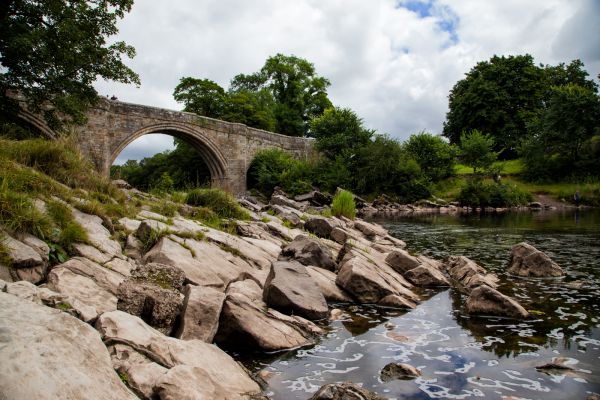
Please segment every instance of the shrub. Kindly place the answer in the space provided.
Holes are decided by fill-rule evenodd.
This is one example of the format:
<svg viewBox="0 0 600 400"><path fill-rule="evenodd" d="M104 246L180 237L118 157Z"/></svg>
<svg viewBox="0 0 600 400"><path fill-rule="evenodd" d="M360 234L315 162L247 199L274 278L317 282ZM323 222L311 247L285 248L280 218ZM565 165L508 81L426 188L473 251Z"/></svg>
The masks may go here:
<svg viewBox="0 0 600 400"><path fill-rule="evenodd" d="M279 149L267 149L257 153L252 162L248 171L248 188L255 188L264 194L270 196L276 186L280 186L287 192L293 195L307 192L312 190L312 185L315 168L313 164L308 162L294 159L289 153Z"/></svg>
<svg viewBox="0 0 600 400"><path fill-rule="evenodd" d="M187 194L186 203L193 206L207 207L208 208L215 212L218 217L223 218L249 219L248 213L240 207L236 200L228 193L220 189L194 189Z"/></svg>
<svg viewBox="0 0 600 400"><path fill-rule="evenodd" d="M334 216L338 217L343 216L352 219L354 219L356 215L356 207L353 195L349 192L343 190L336 194L332 202L331 212Z"/></svg>
<svg viewBox="0 0 600 400"><path fill-rule="evenodd" d="M461 190L458 196L458 200L461 205L475 207L506 207L515 206L528 203L531 199L531 195L515 186L516 185L493 183L495 182L487 182L481 179L474 179L468 181Z"/></svg>

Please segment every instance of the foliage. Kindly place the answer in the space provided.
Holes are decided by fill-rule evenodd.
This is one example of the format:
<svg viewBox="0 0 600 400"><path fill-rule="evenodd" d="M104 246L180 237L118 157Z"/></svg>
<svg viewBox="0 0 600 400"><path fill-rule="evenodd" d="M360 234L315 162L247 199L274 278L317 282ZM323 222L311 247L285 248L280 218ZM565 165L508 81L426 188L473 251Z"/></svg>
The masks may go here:
<svg viewBox="0 0 600 400"><path fill-rule="evenodd" d="M173 94L174 99L178 102L185 103L184 111L190 112L209 117L216 118L220 118L223 114L226 101L226 94L224 89L216 83L208 79L197 79L189 77L184 77L176 87Z"/></svg>
<svg viewBox="0 0 600 400"><path fill-rule="evenodd" d="M481 179L473 179L467 181L465 186L461 190L457 199L462 206L481 207L508 207L526 204L532 199L530 194L521 190L516 185L502 184L492 182L488 182Z"/></svg>
<svg viewBox="0 0 600 400"><path fill-rule="evenodd" d="M430 180L436 182L454 175L454 166L457 153L456 148L444 141L441 137L425 132L411 135L408 140L404 143L404 149L419 165L423 174Z"/></svg>
<svg viewBox="0 0 600 400"><path fill-rule="evenodd" d="M493 138L486 134L484 134L477 130L472 130L471 132L462 134L460 140L460 155L463 162L467 165L473 168L473 172L476 173L478 168L482 169L486 169L492 166L498 155L492 151L494 142Z"/></svg>
<svg viewBox="0 0 600 400"><path fill-rule="evenodd" d="M574 60L568 65L560 64L556 66L536 66L532 56L527 55L503 57L494 56L488 61L480 62L467 73L465 78L457 82L452 89L449 96L449 109L444 126L444 135L454 144L459 143L462 132L476 129L490 134L494 141L496 152L502 152L502 158L515 158L519 141L529 133L528 127L537 117L539 110L543 108L550 94L547 89L553 85L578 84L596 93L597 87L594 81L587 79L587 73L583 68L583 63L579 60Z"/></svg>
<svg viewBox="0 0 600 400"><path fill-rule="evenodd" d="M189 144L179 139L175 139L175 149L171 151L166 151L144 159L139 162L134 160L128 160L124 165L112 165L111 170L111 179L124 179L131 185L141 190L148 190L165 185L160 181L165 173L172 179L172 189L163 188L163 191L171 192L176 189L184 189L206 185L210 182L210 173L206 164L197 150Z"/></svg>
<svg viewBox="0 0 600 400"><path fill-rule="evenodd" d="M310 120L322 114L325 109L332 106L326 91L330 81L317 75L313 64L301 58L279 54L268 58L260 71L249 75L241 74L234 77L227 92L212 80L183 77L174 92L175 100L184 104L184 110L206 116L245 124L252 127L273 131L292 136L303 136L308 133Z"/></svg>
<svg viewBox="0 0 600 400"><path fill-rule="evenodd" d="M334 196L332 203L331 212L334 216L338 217L343 216L350 219L354 219L356 215L356 206L354 200L354 196L350 192L342 190Z"/></svg>
<svg viewBox="0 0 600 400"><path fill-rule="evenodd" d="M538 119L532 123L530 129L532 133L528 138L522 140L520 150L525 166L527 178L534 180L552 180L559 176L565 177L572 176L600 176L600 129L600 98L594 91L578 85L569 84L562 86L555 86L551 88L548 100L538 114Z"/></svg>
<svg viewBox="0 0 600 400"><path fill-rule="evenodd" d="M107 45L107 39L118 32L116 22L132 9L133 0L93 0L75 2L19 0L3 1L0 10L0 63L2 67L0 75L0 109L14 112L15 105L7 96L7 89L15 89L25 96L29 109L34 112L42 112L49 123L54 126L59 124L58 114L68 115L74 122L82 122L85 118L85 110L97 100L97 93L93 86L94 81L99 78L125 83L139 83L139 77L121 61L122 56L132 57L136 54L133 48L120 41Z"/></svg>
<svg viewBox="0 0 600 400"><path fill-rule="evenodd" d="M189 192L186 199L186 203L193 206L207 207L214 212L221 218L248 219L249 217L246 211L242 209L234 198L228 193L220 189L194 189Z"/></svg>
<svg viewBox="0 0 600 400"><path fill-rule="evenodd" d="M291 194L295 194L304 193L312 190L311 182L314 170L310 163L295 159L288 153L279 149L267 149L258 152L252 161L248 171L248 187L254 187L266 195L271 195L275 187L279 186Z"/></svg>
<svg viewBox="0 0 600 400"><path fill-rule="evenodd" d="M368 144L374 132L364 128L362 120L351 110L347 108L342 108L334 107L326 109L322 115L311 120L310 125L310 135L316 139L315 148L325 155L328 159L335 159L338 155L351 156L359 148Z"/></svg>
<svg viewBox="0 0 600 400"><path fill-rule="evenodd" d="M410 202L431 196L428 181L423 175L419 164L404 150L399 142L386 136L378 135L371 143L360 149L357 153L352 172L355 180L354 190L360 193L366 193L375 195L386 194L394 196L401 202Z"/></svg>
<svg viewBox="0 0 600 400"><path fill-rule="evenodd" d="M12 190L6 177L1 177L0 184L0 225L12 232L26 232L41 238L48 238L51 234L51 223L50 219L39 211L34 205L28 195Z"/></svg>

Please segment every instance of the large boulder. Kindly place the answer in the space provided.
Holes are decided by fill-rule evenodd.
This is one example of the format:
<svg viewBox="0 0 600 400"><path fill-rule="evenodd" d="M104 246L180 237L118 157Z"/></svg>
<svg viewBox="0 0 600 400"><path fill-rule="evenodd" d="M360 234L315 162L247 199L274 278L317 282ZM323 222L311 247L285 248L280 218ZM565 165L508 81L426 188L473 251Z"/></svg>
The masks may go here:
<svg viewBox="0 0 600 400"><path fill-rule="evenodd" d="M330 235L333 228L342 226L341 223L336 220L329 218L319 217L315 217L306 221L303 228L319 237L324 238L330 238Z"/></svg>
<svg viewBox="0 0 600 400"><path fill-rule="evenodd" d="M409 281L416 286L428 287L437 286L450 286L450 283L446 277L438 270L432 266L428 264L422 264L408 271L403 276Z"/></svg>
<svg viewBox="0 0 600 400"><path fill-rule="evenodd" d="M212 342L218 328L219 319L225 297L225 294L213 288L187 285L184 292L185 296L178 330L175 334L176 337L186 340L197 339L208 343Z"/></svg>
<svg viewBox="0 0 600 400"><path fill-rule="evenodd" d="M185 341L165 336L144 323L141 319L120 311L114 311L101 315L95 325L106 343L126 345L156 363L170 371L175 367L184 366L192 367L195 373L186 375L189 380L186 385L197 388L200 382L204 384L208 382L220 393L225 393L225 398L240 399L246 394L260 393L260 389L257 383L253 381L243 368L228 355L216 346L197 340ZM205 398L202 391L194 397L178 397L174 394L164 398ZM179 389L183 392L187 391L186 387ZM161 385L157 385L159 394Z"/></svg>
<svg viewBox="0 0 600 400"><path fill-rule="evenodd" d="M374 223L369 223L365 221L361 220L356 220L354 223L354 228L364 234L368 238L373 239L377 237L384 237L388 235L388 231L379 225Z"/></svg>
<svg viewBox="0 0 600 400"><path fill-rule="evenodd" d="M480 285L471 291L466 303L466 309L467 313L472 315L495 316L499 316L520 319L528 318L529 314L517 301L509 297L486 285Z"/></svg>
<svg viewBox="0 0 600 400"><path fill-rule="evenodd" d="M351 294L362 303L379 303L383 305L396 306L407 308L415 308L418 297L411 290L412 285L409 283L384 262L379 263L374 259L361 254L353 249L344 256L341 267L338 273L336 280L337 285L341 287Z"/></svg>
<svg viewBox="0 0 600 400"><path fill-rule="evenodd" d="M327 384L321 387L309 400L386 400L386 398L378 395L351 382L343 382L341 383L337 383Z"/></svg>
<svg viewBox="0 0 600 400"><path fill-rule="evenodd" d="M446 271L451 278L457 283L459 290L467 294L471 292L471 290L481 285L485 285L495 289L498 285L498 279L496 275L492 273L488 273L486 269L479 265L474 261L464 256L450 256L445 263Z"/></svg>
<svg viewBox="0 0 600 400"><path fill-rule="evenodd" d="M309 319L322 319L328 317L328 309L326 301L319 288L303 265L295 261L277 261L272 263L271 269L264 286L263 299L267 305L285 313L291 313L302 316Z"/></svg>
<svg viewBox="0 0 600 400"><path fill-rule="evenodd" d="M315 338L323 332L320 328L311 322L298 316L287 316L267 307L261 300L252 295L253 290L246 286L228 294L221 313L219 324L219 329L215 337L215 341L231 347L237 347L245 350L259 348L266 351L276 351L290 349L315 344ZM246 292L251 298L241 292Z"/></svg>
<svg viewBox="0 0 600 400"><path fill-rule="evenodd" d="M139 317L151 326L164 334L168 335L172 332L174 323L179 315L183 302L179 292L171 289L163 288L155 284L148 282L140 282L133 279L123 282L120 286L117 296L118 300L117 309Z"/></svg>
<svg viewBox="0 0 600 400"><path fill-rule="evenodd" d="M203 265L202 262L195 258L190 250L169 237L162 237L155 245L144 257L144 261L169 265L178 268L185 274L186 282L196 285L203 286L210 286L220 289L224 288L224 282L217 274Z"/></svg>
<svg viewBox="0 0 600 400"><path fill-rule="evenodd" d="M421 263L417 258L411 255L407 251L400 249L395 249L389 253L385 260L397 273L403 274L412 269L420 265Z"/></svg>
<svg viewBox="0 0 600 400"><path fill-rule="evenodd" d="M346 292L335 283L337 276L334 272L329 271L322 268L307 266L306 269L314 281L318 286L326 300L332 302L351 302L353 301L349 294Z"/></svg>
<svg viewBox="0 0 600 400"><path fill-rule="evenodd" d="M0 330L2 334L2 344L0 350L0 391L4 399L56 399L75 400L91 398L100 399L138 399L123 384L113 369L108 352L97 332L87 324L63 312L29 302L5 293L0 293Z"/></svg>
<svg viewBox="0 0 600 400"><path fill-rule="evenodd" d="M523 242L516 245L511 250L508 268L508 273L519 276L526 277L534 277L538 278L549 277L559 277L565 275L560 266L553 261L548 256L531 245Z"/></svg>
<svg viewBox="0 0 600 400"><path fill-rule="evenodd" d="M333 255L329 249L318 241L305 235L299 235L287 246L282 251L281 256L288 258L292 258L306 266L314 266L326 269L330 271L335 271L336 265Z"/></svg>

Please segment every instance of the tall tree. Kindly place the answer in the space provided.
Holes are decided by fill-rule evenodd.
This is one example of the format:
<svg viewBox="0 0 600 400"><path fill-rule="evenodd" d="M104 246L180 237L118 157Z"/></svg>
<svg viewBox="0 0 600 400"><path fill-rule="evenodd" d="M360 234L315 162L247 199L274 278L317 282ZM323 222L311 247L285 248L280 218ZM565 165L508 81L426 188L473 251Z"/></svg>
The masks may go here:
<svg viewBox="0 0 600 400"><path fill-rule="evenodd" d="M97 101L98 95L92 84L98 78L125 83L139 83L139 77L123 63L121 56L134 57L135 49L120 41L107 46L107 38L117 33L116 21L130 11L134 0L3 0L0 4L0 63L2 67L0 74L0 105L5 113L14 112L16 104L7 94L8 89L19 91L25 98L30 109L35 112L42 112L49 123L54 126L60 125L59 113L70 117L73 122L84 122L86 109Z"/></svg>
<svg viewBox="0 0 600 400"><path fill-rule="evenodd" d="M487 169L493 164L497 157L497 154L492 149L494 144L494 140L490 135L484 134L477 130L473 130L469 133L463 132L461 135L460 144L461 158L465 164L472 167L475 173L477 173L477 169Z"/></svg>
<svg viewBox="0 0 600 400"><path fill-rule="evenodd" d="M362 120L351 110L347 108L332 107L325 110L322 115L313 119L310 124L311 135L316 139L316 148L329 158L333 160L338 156L345 156L348 152L352 153L357 149L366 145L370 140L374 133L373 131L364 128Z"/></svg>
<svg viewBox="0 0 600 400"><path fill-rule="evenodd" d="M449 95L449 109L442 133L453 143L458 144L463 131L475 129L489 133L494 139L496 151L504 151L503 157L512 157L516 156L516 148L519 138L527 133L527 125L537 109L541 106L544 87L542 70L534 64L532 56L528 55L494 57L488 61L480 62L466 74L465 78L456 83Z"/></svg>
<svg viewBox="0 0 600 400"><path fill-rule="evenodd" d="M221 118L226 106L226 92L222 87L213 81L208 79L198 79L190 77L184 77L176 87L173 94L175 101L184 103L184 111L194 113L213 118Z"/></svg>
<svg viewBox="0 0 600 400"><path fill-rule="evenodd" d="M419 164L423 174L433 181L438 181L453 175L456 155L456 151L455 146L449 144L440 137L426 132L411 135L409 139L403 145L404 150L416 160Z"/></svg>
<svg viewBox="0 0 600 400"><path fill-rule="evenodd" d="M327 88L330 84L329 80L317 75L313 64L302 58L279 54L269 57L259 72L248 75L240 74L232 79L230 91L236 92L241 90L256 91L267 89L275 102L273 110L276 123L276 132L292 136L300 136L307 135L309 131L309 121L313 118L322 114L325 110L333 105L327 97Z"/></svg>

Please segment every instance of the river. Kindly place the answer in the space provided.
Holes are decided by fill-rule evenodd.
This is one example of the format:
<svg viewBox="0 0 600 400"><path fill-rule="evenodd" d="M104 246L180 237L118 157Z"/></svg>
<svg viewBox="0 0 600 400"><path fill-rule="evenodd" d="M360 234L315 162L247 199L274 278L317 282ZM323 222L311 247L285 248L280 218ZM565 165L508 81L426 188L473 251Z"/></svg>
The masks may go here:
<svg viewBox="0 0 600 400"><path fill-rule="evenodd" d="M274 399L308 399L322 384L350 380L391 399L468 398L583 399L592 392L600 393L600 210L571 211L494 214L445 215L435 214L378 219L393 235L405 241L409 251L440 259L452 254L468 256L499 276L501 281L500 291L513 297L534 314L532 320L518 321L495 318L470 318L462 312L463 296L451 289L425 290L420 292L424 299L414 310L406 311L354 305L336 305L348 314L344 319L330 323L327 333L316 346L272 355L260 354L246 355L245 365L253 371L265 370L269 387L264 392ZM509 277L505 271L510 248L521 241L527 241L553 258L566 272L565 278L546 280ZM378 377L382 367L391 362L408 363L421 369L422 376L412 380L383 381ZM551 362L553 357L563 357L573 371L540 372L534 367ZM587 289L574 289L568 282L587 281Z"/></svg>

